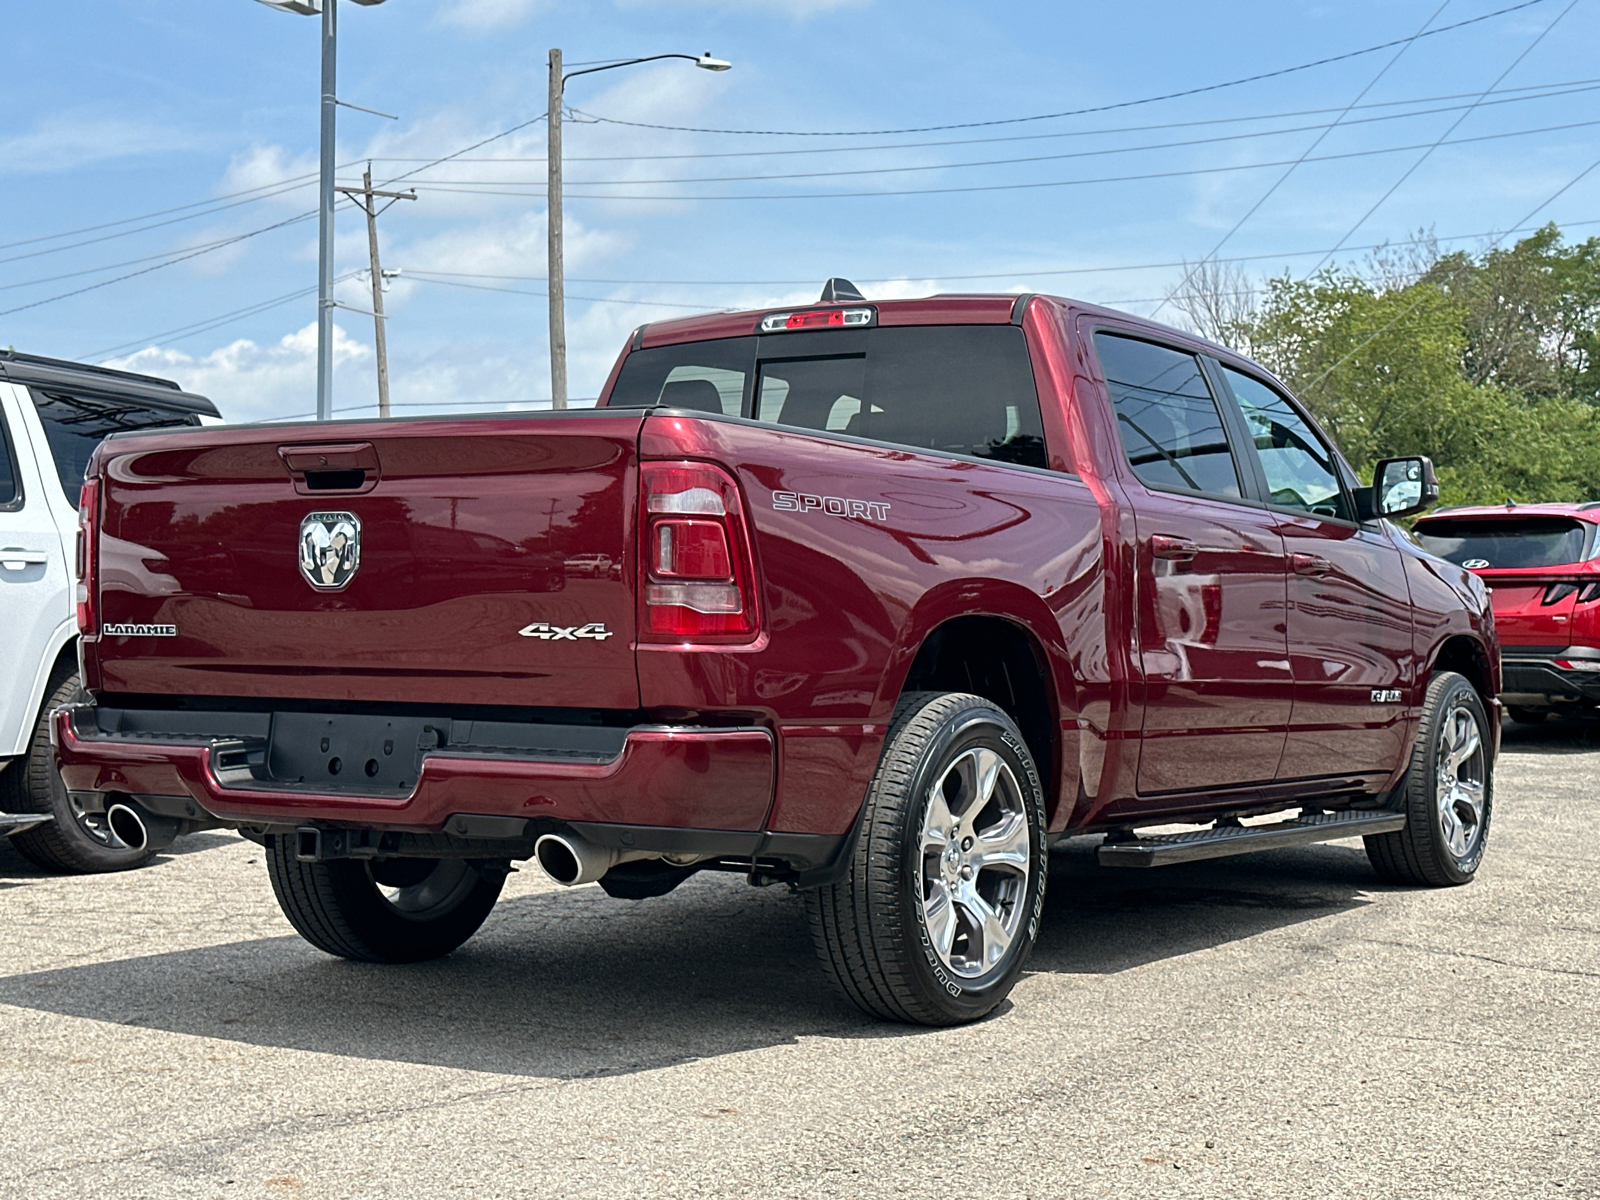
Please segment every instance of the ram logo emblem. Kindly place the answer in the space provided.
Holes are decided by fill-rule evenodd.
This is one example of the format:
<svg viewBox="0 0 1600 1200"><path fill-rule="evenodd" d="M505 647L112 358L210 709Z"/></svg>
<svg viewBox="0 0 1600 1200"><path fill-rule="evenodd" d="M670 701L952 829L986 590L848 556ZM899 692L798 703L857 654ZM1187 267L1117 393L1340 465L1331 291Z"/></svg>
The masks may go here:
<svg viewBox="0 0 1600 1200"><path fill-rule="evenodd" d="M361 522L352 512L319 511L308 514L301 523L299 534L299 564L302 575L313 588L323 591L339 591L348 585L359 567L361 544Z"/></svg>

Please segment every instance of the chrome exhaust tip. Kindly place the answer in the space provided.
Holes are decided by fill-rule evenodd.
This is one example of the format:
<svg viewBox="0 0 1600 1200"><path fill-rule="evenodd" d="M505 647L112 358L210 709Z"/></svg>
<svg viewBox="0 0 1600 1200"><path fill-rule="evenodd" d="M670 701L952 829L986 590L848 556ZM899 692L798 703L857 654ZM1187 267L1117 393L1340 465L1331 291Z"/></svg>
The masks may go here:
<svg viewBox="0 0 1600 1200"><path fill-rule="evenodd" d="M158 851L169 846L178 834L178 821L150 813L133 801L129 800L108 805L105 817L110 831L126 848L136 851Z"/></svg>
<svg viewBox="0 0 1600 1200"><path fill-rule="evenodd" d="M563 886L577 886L598 881L618 864L661 857L653 852L632 850L626 851L595 845L574 832L541 835L535 843L535 859L545 874Z"/></svg>

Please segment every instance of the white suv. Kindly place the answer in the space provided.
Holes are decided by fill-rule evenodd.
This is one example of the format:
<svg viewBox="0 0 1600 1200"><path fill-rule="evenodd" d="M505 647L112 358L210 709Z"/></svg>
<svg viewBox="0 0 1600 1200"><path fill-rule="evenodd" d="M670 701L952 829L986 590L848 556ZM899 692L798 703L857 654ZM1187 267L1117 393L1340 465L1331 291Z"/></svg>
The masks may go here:
<svg viewBox="0 0 1600 1200"><path fill-rule="evenodd" d="M11 833L16 849L41 866L80 872L116 870L140 865L162 848L161 839L132 834L136 847L115 832L102 813L84 813L65 790L54 765L45 718L51 710L73 699L79 689L73 588L78 495L89 456L105 435L122 430L200 424L202 417L221 419L210 400L182 392L175 383L151 377L11 352L0 352L0 651L0 837Z"/></svg>

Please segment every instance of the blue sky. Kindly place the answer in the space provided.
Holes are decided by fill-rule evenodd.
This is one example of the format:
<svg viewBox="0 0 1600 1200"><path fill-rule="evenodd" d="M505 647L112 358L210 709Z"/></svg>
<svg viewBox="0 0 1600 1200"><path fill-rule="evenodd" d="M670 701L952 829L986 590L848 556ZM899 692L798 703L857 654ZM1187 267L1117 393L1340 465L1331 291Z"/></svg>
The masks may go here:
<svg viewBox="0 0 1600 1200"><path fill-rule="evenodd" d="M587 115L668 126L828 133L824 136L684 132L578 120L565 126L571 394L593 397L628 332L640 322L701 310L809 301L829 274L854 278L870 298L950 291L1047 291L1148 312L1260 200L1290 162L1311 151L1220 250L1254 275L1308 272L1342 239L1341 263L1424 228L1469 249L1515 224L1600 156L1600 99L1600 6L1548 0L1415 41L1388 68L1399 47L1155 104L1128 102L1273 72L1495 13L1518 0L1183 3L949 3L944 0L392 0L376 8L341 4L341 97L401 117L398 122L340 110L341 180L356 182L367 157L383 181L529 121L525 128L410 178L420 194L380 220L385 264L405 271L387 295L393 400L406 413L540 404L549 396L544 283L545 52L560 45L569 63L706 49L736 66L716 75L675 60L574 79L566 101ZM213 396L233 419L291 416L314 409L314 298L316 238L312 181L317 151L317 23L244 0L77 1L12 6L0 92L9 119L0 135L0 310L0 346L148 369ZM341 311L336 407L369 416L375 393L371 320ZM339 298L367 308L365 222L348 208L338 219ZM1539 212L1583 237L1600 233L1600 169ZM999 121L1121 103L1111 111L934 132L842 137L865 131ZM1356 220L1414 167L1364 224Z"/></svg>

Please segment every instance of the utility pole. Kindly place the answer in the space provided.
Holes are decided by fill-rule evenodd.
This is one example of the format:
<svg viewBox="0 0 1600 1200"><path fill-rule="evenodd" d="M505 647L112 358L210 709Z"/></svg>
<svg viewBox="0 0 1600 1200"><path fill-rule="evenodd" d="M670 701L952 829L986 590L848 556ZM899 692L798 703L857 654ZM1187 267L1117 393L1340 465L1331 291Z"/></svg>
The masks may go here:
<svg viewBox="0 0 1600 1200"><path fill-rule="evenodd" d="M548 146L547 159L547 200L548 246L547 278L552 405L553 409L561 410L567 408L567 373L564 319L564 290L561 123L564 85L561 49L549 50L549 93L547 113Z"/></svg>
<svg viewBox="0 0 1600 1200"><path fill-rule="evenodd" d="M547 210L548 232L547 285L549 314L552 405L554 409L565 409L567 405L567 364L564 313L564 288L561 125L565 81L582 75L666 59L684 59L707 71L720 72L730 69L730 62L713 58L708 51L699 56L671 53L654 55L612 62L563 75L561 49L549 50L549 85L547 109L548 146L547 161Z"/></svg>
<svg viewBox="0 0 1600 1200"><path fill-rule="evenodd" d="M388 198L391 204L401 199L416 200L416 193L412 191L402 193L375 190L372 185L371 166L369 162L363 176L363 186L359 189L339 186L336 190L358 200L367 218L373 301L373 315L375 323L379 416L384 419L390 416L389 388L386 343L386 319L383 307L382 290L383 274L380 262L376 220L381 210L376 207L376 198Z"/></svg>

